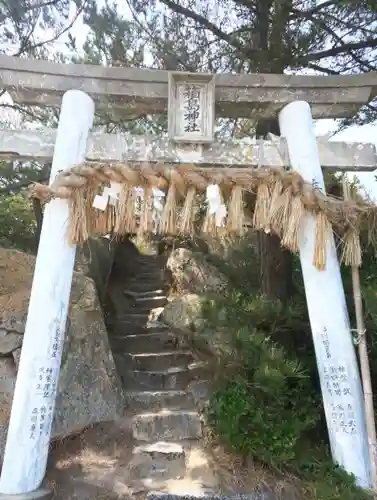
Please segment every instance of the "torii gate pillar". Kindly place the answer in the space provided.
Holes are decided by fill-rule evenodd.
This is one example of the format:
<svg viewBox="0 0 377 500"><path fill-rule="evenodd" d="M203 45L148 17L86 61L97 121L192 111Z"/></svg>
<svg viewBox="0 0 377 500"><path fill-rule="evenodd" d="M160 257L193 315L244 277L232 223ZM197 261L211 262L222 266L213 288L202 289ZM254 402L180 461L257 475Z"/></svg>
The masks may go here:
<svg viewBox="0 0 377 500"><path fill-rule="evenodd" d="M312 264L315 239L315 218L308 215L304 221L300 246L300 257L305 287L306 297L315 350L325 412L333 459L349 473L355 475L358 486L366 488L371 488L371 467L368 449L363 394L354 346L351 335L349 319L333 235L329 234L327 250L327 263L325 271L318 271ZM307 102L298 101L285 105L279 116L281 135L286 138L292 168L301 174L305 181L314 182L324 193L325 189L310 107Z"/></svg>
<svg viewBox="0 0 377 500"><path fill-rule="evenodd" d="M48 491L39 489L45 476L53 419L56 395L59 379L61 357L65 333L76 248L67 244L67 231L69 216L68 200L54 199L48 203L45 209L32 286L23 344L14 395L0 482L0 499L46 499L51 495ZM92 126L94 117L94 103L88 95L80 91L70 90L63 96L50 178L50 185L59 172L70 168L85 159L88 134Z"/></svg>

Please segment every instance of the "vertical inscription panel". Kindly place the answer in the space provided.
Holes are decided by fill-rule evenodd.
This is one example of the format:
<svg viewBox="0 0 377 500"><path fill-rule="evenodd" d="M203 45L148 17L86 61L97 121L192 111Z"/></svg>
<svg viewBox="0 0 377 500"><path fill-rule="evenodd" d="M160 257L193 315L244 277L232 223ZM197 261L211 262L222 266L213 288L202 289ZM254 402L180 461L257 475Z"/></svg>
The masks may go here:
<svg viewBox="0 0 377 500"><path fill-rule="evenodd" d="M169 73L169 89L168 122L169 136L172 141L186 143L208 143L214 140L215 95L214 79L213 75L197 75L189 73L173 73Z"/></svg>

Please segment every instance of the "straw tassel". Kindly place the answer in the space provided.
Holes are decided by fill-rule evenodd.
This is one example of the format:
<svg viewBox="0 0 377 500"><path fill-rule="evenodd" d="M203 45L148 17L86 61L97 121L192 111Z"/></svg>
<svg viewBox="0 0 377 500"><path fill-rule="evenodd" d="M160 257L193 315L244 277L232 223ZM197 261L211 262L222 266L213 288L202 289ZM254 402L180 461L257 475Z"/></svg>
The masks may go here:
<svg viewBox="0 0 377 500"><path fill-rule="evenodd" d="M194 231L194 223L196 215L195 199L196 195L196 188L192 186L188 190L186 196L180 219L179 226L179 233L183 235L192 235Z"/></svg>
<svg viewBox="0 0 377 500"><path fill-rule="evenodd" d="M118 196L118 201L116 209L116 219L114 228L114 232L119 235L124 235L128 233L134 233L136 230L136 223L135 212L136 196L135 187L125 184L121 188L120 192Z"/></svg>
<svg viewBox="0 0 377 500"><path fill-rule="evenodd" d="M92 207L93 201L99 187L94 183L90 181L80 194L81 189L77 188L72 191L73 197L69 199L69 210L70 214L69 218L68 241L72 244L80 244L84 242L89 238L93 231L95 222L93 209Z"/></svg>
<svg viewBox="0 0 377 500"><path fill-rule="evenodd" d="M107 216L106 233L104 234L112 234L115 226L116 219L116 215L115 206L110 204L108 205Z"/></svg>
<svg viewBox="0 0 377 500"><path fill-rule="evenodd" d="M218 227L217 224L218 220L218 216L216 212L212 213L210 200L208 200L208 190L207 192L207 208L205 217L203 222L202 229L202 233L215 237L215 236L223 234L224 230L224 227ZM220 209L221 205L224 205L224 199L220 187L216 185L218 189L218 196L219 196L217 209Z"/></svg>
<svg viewBox="0 0 377 500"><path fill-rule="evenodd" d="M138 236L144 235L146 233L150 233L153 228L153 216L152 212L153 206L153 188L149 186L144 189L144 194L140 219L138 231Z"/></svg>
<svg viewBox="0 0 377 500"><path fill-rule="evenodd" d="M354 228L350 228L345 234L343 240L343 247L341 260L345 265L360 268L362 263L362 253L360 241L360 236L358 231Z"/></svg>
<svg viewBox="0 0 377 500"><path fill-rule="evenodd" d="M242 187L235 185L232 189L229 203L228 207L227 230L229 233L233 233L240 236L244 235L245 223L244 204L243 191Z"/></svg>
<svg viewBox="0 0 377 500"><path fill-rule="evenodd" d="M262 182L258 187L256 200L253 218L253 223L254 227L258 230L269 229L269 212L271 201L271 196L269 186L266 182Z"/></svg>
<svg viewBox="0 0 377 500"><path fill-rule="evenodd" d="M89 181L89 183L87 187L85 196L86 200L86 224L89 235L93 234L95 230L95 211L93 205L94 199L98 192L98 184Z"/></svg>
<svg viewBox="0 0 377 500"><path fill-rule="evenodd" d="M97 209L94 208L94 213L95 221L94 230L95 234L100 235L104 235L108 233L107 229L108 227L109 207L109 203L104 211Z"/></svg>
<svg viewBox="0 0 377 500"><path fill-rule="evenodd" d="M211 214L211 208L210 203L207 198L207 206L201 230L202 233L206 235L213 235L213 237L216 233L216 223L215 214Z"/></svg>
<svg viewBox="0 0 377 500"><path fill-rule="evenodd" d="M325 213L319 212L316 216L315 246L314 250L313 263L314 267L321 271L326 270L327 250L327 245L329 240L329 236L331 228L329 221Z"/></svg>
<svg viewBox="0 0 377 500"><path fill-rule="evenodd" d="M281 236L288 226L288 222L290 217L291 206L292 200L292 189L289 187L285 189L281 195L276 197L273 204L271 203L269 214L269 223L272 228L277 235Z"/></svg>
<svg viewBox="0 0 377 500"><path fill-rule="evenodd" d="M303 204L300 196L297 195L293 197L291 202L290 211L289 217L287 219L286 224L283 229L283 233L282 237L281 244L296 254L299 250L299 244L300 228L302 219L305 214L305 208Z"/></svg>
<svg viewBox="0 0 377 500"><path fill-rule="evenodd" d="M283 193L283 189L284 189L282 181L279 179L277 179L274 184L272 191L268 217L269 223L269 225L271 221L272 211L276 209L275 208L282 193Z"/></svg>
<svg viewBox="0 0 377 500"><path fill-rule="evenodd" d="M346 203L320 192L302 179L299 174L278 169L267 169L240 177L225 173L220 175L195 173L195 169L189 169L191 177L185 176L185 168L180 172L172 167L161 169L158 174L150 177L149 185L163 189L169 184L166 200L156 231L163 234L193 234L196 230L196 219L198 211L196 201L197 193L223 182L226 187L229 182L234 182L229 198L227 191L228 211L222 201L221 209L217 209L220 200L209 197L213 208L208 207L202 228L203 232L217 237L222 233L233 236L241 236L244 232L244 183L251 187L257 186L253 225L257 230L274 231L280 236L282 245L293 252L298 252L301 221L306 212L312 214L316 220L316 238L312 265L321 270L326 268L326 248L332 223L347 228L343 238L342 261L348 266L361 267L362 253L359 230L362 223L368 224L368 237L372 240L376 233L376 208L367 200L360 201L359 197ZM55 198L67 199L70 209L68 239L71 244L84 243L91 235L112 233L119 235L137 232L136 202L137 196L135 190L129 183L137 186L144 182L138 173L125 167L127 175L118 179L115 183L122 184L116 205L111 204L112 196L104 211L93 207L94 196L105 187L112 183L113 172L99 164L75 166L69 174L62 175L52 187L33 185L31 194L45 201ZM139 232L144 233L154 232L152 195L150 190L141 209ZM182 211L178 205L179 198L186 193ZM105 206L103 195L97 206Z"/></svg>
<svg viewBox="0 0 377 500"><path fill-rule="evenodd" d="M70 221L68 233L68 239L70 244L73 245L78 243L82 243L88 236L88 232L86 222L86 212L85 199L81 190L75 189L73 192L72 198L69 201Z"/></svg>
<svg viewBox="0 0 377 500"><path fill-rule="evenodd" d="M176 234L177 226L177 191L175 183L171 181L168 191L164 208L158 228L158 232L161 234L168 234L172 235Z"/></svg>
<svg viewBox="0 0 377 500"><path fill-rule="evenodd" d="M215 214L210 214L210 207L207 207L207 209L202 228L202 233L214 236L217 234L216 222L216 218Z"/></svg>

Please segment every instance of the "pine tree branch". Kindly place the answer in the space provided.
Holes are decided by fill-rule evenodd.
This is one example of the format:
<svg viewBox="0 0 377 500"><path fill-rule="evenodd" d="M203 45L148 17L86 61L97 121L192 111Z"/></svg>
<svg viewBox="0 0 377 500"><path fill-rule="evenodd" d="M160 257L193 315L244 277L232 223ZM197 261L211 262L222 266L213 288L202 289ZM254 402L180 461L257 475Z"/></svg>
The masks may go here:
<svg viewBox="0 0 377 500"><path fill-rule="evenodd" d="M309 63L307 66L307 67L316 71L324 73L328 75L332 75L337 76L341 74L339 71L331 70L332 69L322 67L313 63Z"/></svg>
<svg viewBox="0 0 377 500"><path fill-rule="evenodd" d="M47 44L49 44L55 42L59 38L70 30L83 12L87 3L87 0L84 0L81 6L77 11L72 19L67 26L50 38L50 39L39 42L34 44L31 48L31 50L35 50L35 49ZM21 54L20 50L16 55L16 57L20 55Z"/></svg>
<svg viewBox="0 0 377 500"><path fill-rule="evenodd" d="M254 13L255 15L256 11L256 8L254 0L233 0L235 4L248 9Z"/></svg>
<svg viewBox="0 0 377 500"><path fill-rule="evenodd" d="M44 183L48 181L49 180L48 176L47 178L43 177L32 181L29 179L24 181L9 185L3 188L0 188L0 194L7 194L16 193L27 187L34 182L40 183Z"/></svg>
<svg viewBox="0 0 377 500"><path fill-rule="evenodd" d="M322 3L313 8L306 11L302 11L302 14L312 15L317 13L324 9L327 9L328 7L335 6L342 3L344 1L342 0L329 0L327 1Z"/></svg>
<svg viewBox="0 0 377 500"><path fill-rule="evenodd" d="M234 37L232 33L227 33L221 30L214 24L203 16L187 8L177 4L170 0L160 0L161 2L176 13L191 19L193 20L212 33L220 39L226 42L246 57L250 57L258 52L257 50L243 47Z"/></svg>
<svg viewBox="0 0 377 500"><path fill-rule="evenodd" d="M173 59L174 62L176 66L173 70L177 70L179 63L184 67L186 71L195 72L194 68L190 66L184 61L179 56L168 49L167 43L164 43L157 39L157 38L138 18L138 16L134 10L130 0L126 0L126 2L133 18L134 22L138 25L141 30L145 32L148 36L158 48L161 57L163 60L163 54ZM167 67L164 69L172 69ZM166 67L166 61L164 60L165 65Z"/></svg>
<svg viewBox="0 0 377 500"><path fill-rule="evenodd" d="M48 7L52 7L59 4L61 0L50 0L52 1L43 2L30 5L23 4L23 12L24 16L25 14L34 10L48 8ZM7 19L7 18L11 17L9 11L4 10L4 11L0 13L0 24L4 23ZM11 0L11 3L13 3L13 0Z"/></svg>
<svg viewBox="0 0 377 500"><path fill-rule="evenodd" d="M354 43L345 43L344 45L331 48L331 49L326 50L315 53L309 54L298 59L299 64L306 64L312 61L317 61L321 59L329 57L333 57L342 54L349 53L354 50L358 50L368 48L377 48L377 36L376 38Z"/></svg>
<svg viewBox="0 0 377 500"><path fill-rule="evenodd" d="M298 17L303 17L314 24L318 25L334 39L345 51L349 53L353 60L360 65L362 70L372 71L375 69L367 62L366 62L361 58L356 55L353 51L348 48L346 42L331 28L327 24L324 20L317 18L313 15L307 12L303 13L297 9L293 9L293 13ZM338 72L334 74L339 74Z"/></svg>

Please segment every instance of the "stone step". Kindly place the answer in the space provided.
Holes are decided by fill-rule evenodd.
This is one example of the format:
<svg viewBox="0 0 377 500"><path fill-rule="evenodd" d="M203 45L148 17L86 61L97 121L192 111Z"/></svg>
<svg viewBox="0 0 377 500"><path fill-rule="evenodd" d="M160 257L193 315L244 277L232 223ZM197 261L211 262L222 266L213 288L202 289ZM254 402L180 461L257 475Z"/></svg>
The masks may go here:
<svg viewBox="0 0 377 500"><path fill-rule="evenodd" d="M146 324L141 327L148 330L148 331L152 331L153 329L156 331L160 331L168 328L168 325L159 320L148 320ZM122 322L125 320L120 319L114 315L112 317L108 319L108 324L114 327L118 326L122 326ZM148 317L148 314L144 313L143 314L143 315ZM128 319L127 322L128 324Z"/></svg>
<svg viewBox="0 0 377 500"><path fill-rule="evenodd" d="M117 322L127 321L125 322L134 321L137 323L139 321L145 320L145 318L148 318L148 314L146 312L142 312L130 311L126 313L123 312L123 309L116 317Z"/></svg>
<svg viewBox="0 0 377 500"><path fill-rule="evenodd" d="M189 383L193 380L197 379L204 370L204 363L196 362L191 364L186 368L174 367L161 371L147 371L127 369L122 369L122 366L117 365L117 369L126 390L185 390Z"/></svg>
<svg viewBox="0 0 377 500"><path fill-rule="evenodd" d="M165 409L192 409L194 406L194 398L192 393L181 390L169 390L164 391L125 391L126 411L136 412L145 411L155 411Z"/></svg>
<svg viewBox="0 0 377 500"><path fill-rule="evenodd" d="M114 338L119 338L124 339L128 335L144 335L150 333L162 333L170 331L169 327L151 328L146 327L148 326L138 325L127 325L127 327L115 325L108 329L111 331L110 340Z"/></svg>
<svg viewBox="0 0 377 500"><path fill-rule="evenodd" d="M148 307L144 307L142 304L141 306L134 303L125 303L119 311L116 317L121 321L125 320L128 321L129 319L129 315L133 316L134 315L141 315L148 318L150 310L154 308Z"/></svg>
<svg viewBox="0 0 377 500"><path fill-rule="evenodd" d="M148 290L155 289L159 289L164 287L164 283L161 276L161 272L157 273L151 273L147 275L142 275L138 273L134 275L129 277L125 282L125 288L130 289L135 285L143 284L144 288L148 284Z"/></svg>
<svg viewBox="0 0 377 500"><path fill-rule="evenodd" d="M142 257L137 257L134 262L135 262L135 266L136 265L142 269L142 268L147 267L145 268L151 267L155 267L162 268L164 264L164 260L155 256L140 256Z"/></svg>
<svg viewBox="0 0 377 500"><path fill-rule="evenodd" d="M144 257L139 257L133 258L132 264L134 264L134 268L142 270L145 268L147 269L150 268L163 268L164 266L164 262L162 259L147 257L142 256Z"/></svg>
<svg viewBox="0 0 377 500"><path fill-rule="evenodd" d="M183 476L166 480L162 478L144 479L132 484L132 492L135 498L139 500L147 500L151 499L156 500L243 500L278 500L276 496L246 496L243 498L235 496L233 497L226 497L218 494L213 487L207 487L203 485L201 480L194 480Z"/></svg>
<svg viewBox="0 0 377 500"><path fill-rule="evenodd" d="M164 284L158 281L154 281L149 283L146 283L142 281L137 280L137 281L131 283L127 283L127 289L132 290L136 294L144 294L143 297L148 297L155 296L156 290L164 289L163 293L165 296L168 289L164 288ZM129 300L133 299L134 301L134 296L127 294L122 295Z"/></svg>
<svg viewBox="0 0 377 500"><path fill-rule="evenodd" d="M135 306L138 307L144 307L144 308L148 307L151 309L165 306L168 302L166 295L160 295L162 296L145 297L139 298L135 300Z"/></svg>
<svg viewBox="0 0 377 500"><path fill-rule="evenodd" d="M146 283L150 285L150 289L157 288L163 288L164 282L163 284L162 273L160 270L155 272L151 272L146 274L141 274L136 272L132 275L126 280L125 279L125 284L128 289L132 289L132 285L141 283L145 285Z"/></svg>
<svg viewBox="0 0 377 500"><path fill-rule="evenodd" d="M123 292L125 296L130 297L136 300L140 300L144 298L159 297L164 295L165 293L163 289L157 289L155 290L150 290L143 292L139 292L131 290L124 290L124 292Z"/></svg>
<svg viewBox="0 0 377 500"><path fill-rule="evenodd" d="M193 481L191 485L188 485L186 480L177 480L171 485L170 490L174 488L174 493L170 492L166 493L162 491L152 491L149 486L149 491L144 498L147 500L280 500L285 497L288 500L292 500L298 496L293 496L289 494L283 497L279 494L273 492L267 487L262 486L257 488L249 494L234 494L224 495L215 492L213 488L204 486L197 482ZM163 489L163 484L158 482L153 482L152 484L158 488Z"/></svg>
<svg viewBox="0 0 377 500"><path fill-rule="evenodd" d="M146 281L142 279L136 279L131 281L127 281L125 288L128 289L132 290L137 293L147 293L147 292L151 293L155 291L157 289L162 289L164 288L164 284L159 281L161 280L150 280ZM127 297L131 297L130 295Z"/></svg>
<svg viewBox="0 0 377 500"><path fill-rule="evenodd" d="M170 482L169 483L169 493L163 491L151 491L151 487L148 488L149 491L144 498L146 500L278 500L276 496L264 494L241 495L227 496L221 495L217 493L211 488L207 488L202 485L200 481L188 481L185 479ZM164 485L160 482L155 481L150 483L157 490L157 488L164 490ZM148 491L145 487L142 491ZM173 488L174 493L170 492Z"/></svg>
<svg viewBox="0 0 377 500"><path fill-rule="evenodd" d="M126 370L132 369L150 371L157 371L166 369L170 367L178 367L187 368L188 365L194 361L194 359L191 353L187 351L173 350L174 351L169 351L153 353L147 352L149 353L123 354L115 354L113 358L117 358L117 362L119 366L123 366Z"/></svg>
<svg viewBox="0 0 377 500"><path fill-rule="evenodd" d="M122 307L121 314L119 314L119 317L128 319L128 314L148 314L153 311L159 309L163 309L168 303L167 297L165 297L157 301L147 301L139 303L140 302L130 302L126 304Z"/></svg>
<svg viewBox="0 0 377 500"><path fill-rule="evenodd" d="M144 287L147 282L149 285L149 290L158 289L163 289L165 285L164 281L161 270L160 272L151 273L147 275L141 275L137 272L127 277L124 282L124 289L134 290L132 285L138 285L142 283ZM138 289L135 291L139 291Z"/></svg>
<svg viewBox="0 0 377 500"><path fill-rule="evenodd" d="M134 299L137 304L149 302L155 303L164 299L168 300L167 299L166 295L163 293L159 294L161 295L155 295L134 297ZM158 306L159 305L155 306L158 307Z"/></svg>
<svg viewBox="0 0 377 500"><path fill-rule="evenodd" d="M117 326L122 326L126 328L128 328L133 325L142 326L146 325L148 321L148 313L130 313L124 314L122 310L121 315L117 315L114 319L117 323Z"/></svg>
<svg viewBox="0 0 377 500"><path fill-rule="evenodd" d="M149 318L146 324L137 324L130 327L130 325L127 321L126 323L115 318L112 318L111 322L107 323L112 326L115 335L124 336L126 333L128 336L130 329L139 332L144 331L144 333L154 333L163 332L169 330L169 326L157 320L150 320ZM125 334L124 327L128 328L127 329Z"/></svg>
<svg viewBox="0 0 377 500"><path fill-rule="evenodd" d="M112 336L111 343L115 352L130 353L142 353L163 351L165 349L174 349L177 345L177 340L175 336L167 330L159 332L121 336Z"/></svg>
<svg viewBox="0 0 377 500"><path fill-rule="evenodd" d="M185 410L177 411L164 410L159 412L140 414L133 417L132 422L132 428L133 438L140 441L152 442L159 441L180 441L185 440L198 439L202 437L202 423L198 412Z"/></svg>
<svg viewBox="0 0 377 500"><path fill-rule="evenodd" d="M127 290L131 290L135 294L146 294L143 296L150 296L156 294L156 290L163 290L163 293L166 294L167 288L165 288L165 284L158 281L148 283L136 281L131 282L127 282L125 287ZM130 294L123 295L128 298L132 298Z"/></svg>
<svg viewBox="0 0 377 500"><path fill-rule="evenodd" d="M139 276L149 276L150 274L154 274L161 273L162 271L162 266L161 266L157 264L153 264L145 263L146 264L142 264L139 268L139 272L136 274Z"/></svg>
<svg viewBox="0 0 377 500"><path fill-rule="evenodd" d="M134 483L144 479L162 479L166 480L178 477L184 475L185 469L185 453L183 447L178 443L161 441L153 443L140 445L134 448L133 452L133 456L128 466L128 477L132 487Z"/></svg>

